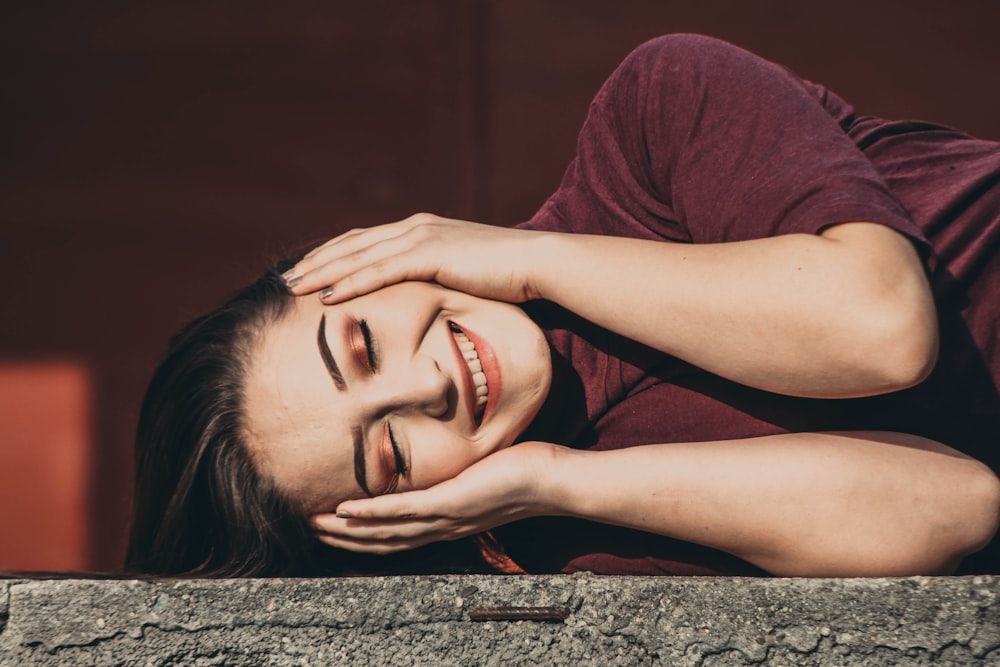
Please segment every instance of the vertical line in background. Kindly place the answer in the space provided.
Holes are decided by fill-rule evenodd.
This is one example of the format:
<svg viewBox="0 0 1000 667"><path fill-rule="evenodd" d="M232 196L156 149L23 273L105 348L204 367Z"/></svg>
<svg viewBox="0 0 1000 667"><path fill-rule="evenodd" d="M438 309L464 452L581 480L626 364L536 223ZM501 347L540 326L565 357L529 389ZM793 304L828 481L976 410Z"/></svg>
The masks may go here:
<svg viewBox="0 0 1000 667"><path fill-rule="evenodd" d="M493 195L493 171L492 84L492 49L491 0L474 0L472 22L472 38L471 42L473 159L474 175L473 207L476 221L487 223L509 222L494 220Z"/></svg>

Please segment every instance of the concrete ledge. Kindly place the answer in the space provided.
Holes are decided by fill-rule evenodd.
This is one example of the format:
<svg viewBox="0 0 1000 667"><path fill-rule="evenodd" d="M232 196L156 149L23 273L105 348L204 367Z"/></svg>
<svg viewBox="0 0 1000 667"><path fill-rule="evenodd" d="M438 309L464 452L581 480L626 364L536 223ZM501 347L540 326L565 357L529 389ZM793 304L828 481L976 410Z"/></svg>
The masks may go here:
<svg viewBox="0 0 1000 667"><path fill-rule="evenodd" d="M630 578L578 575L517 577L447 576L293 580L163 581L105 580L0 580L0 665L326 665L333 664L522 665L750 665L1000 665L1000 577L867 579ZM516 611L484 612L504 618L472 620L487 607L533 607L527 614L566 619L515 620Z"/></svg>

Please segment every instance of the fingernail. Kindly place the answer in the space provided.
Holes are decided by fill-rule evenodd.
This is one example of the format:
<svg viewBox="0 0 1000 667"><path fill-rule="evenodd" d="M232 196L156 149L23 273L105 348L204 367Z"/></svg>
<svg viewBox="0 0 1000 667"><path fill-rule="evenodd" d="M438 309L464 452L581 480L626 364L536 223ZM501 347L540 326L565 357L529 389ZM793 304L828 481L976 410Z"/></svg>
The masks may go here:
<svg viewBox="0 0 1000 667"><path fill-rule="evenodd" d="M324 298L323 299L331 297L333 294L333 287L331 286L323 289L320 293L320 298Z"/></svg>
<svg viewBox="0 0 1000 667"><path fill-rule="evenodd" d="M355 517L350 513L346 511L340 510L339 509L336 513L337 518L351 519Z"/></svg>
<svg viewBox="0 0 1000 667"><path fill-rule="evenodd" d="M294 274L294 270L290 270L282 274L282 278L286 284L287 287L292 288L299 284L302 278Z"/></svg>

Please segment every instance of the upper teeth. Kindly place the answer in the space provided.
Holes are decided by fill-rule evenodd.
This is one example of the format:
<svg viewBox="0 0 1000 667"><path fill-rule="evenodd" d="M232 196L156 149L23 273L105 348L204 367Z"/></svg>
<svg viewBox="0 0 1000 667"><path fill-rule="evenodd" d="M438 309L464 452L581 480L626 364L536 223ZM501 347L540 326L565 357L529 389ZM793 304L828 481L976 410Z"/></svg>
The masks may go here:
<svg viewBox="0 0 1000 667"><path fill-rule="evenodd" d="M476 402L477 410L488 402L488 389L486 377L477 353L475 346L469 338L462 332L458 331L453 331L454 335L460 350L470 370L475 389Z"/></svg>

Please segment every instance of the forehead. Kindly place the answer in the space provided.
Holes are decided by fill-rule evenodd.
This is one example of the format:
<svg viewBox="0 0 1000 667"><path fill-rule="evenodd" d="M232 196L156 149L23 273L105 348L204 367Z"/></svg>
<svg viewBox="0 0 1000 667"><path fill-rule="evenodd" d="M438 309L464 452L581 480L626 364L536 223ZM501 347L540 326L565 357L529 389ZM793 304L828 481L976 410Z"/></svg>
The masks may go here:
<svg viewBox="0 0 1000 667"><path fill-rule="evenodd" d="M336 389L320 358L316 340L318 324L324 307L317 299L298 298L282 319L265 326L251 351L245 394L248 438L252 457L261 474L273 480L280 489L308 507L338 502L347 496L337 498L337 490L349 490L353 479L350 422L344 399Z"/></svg>

